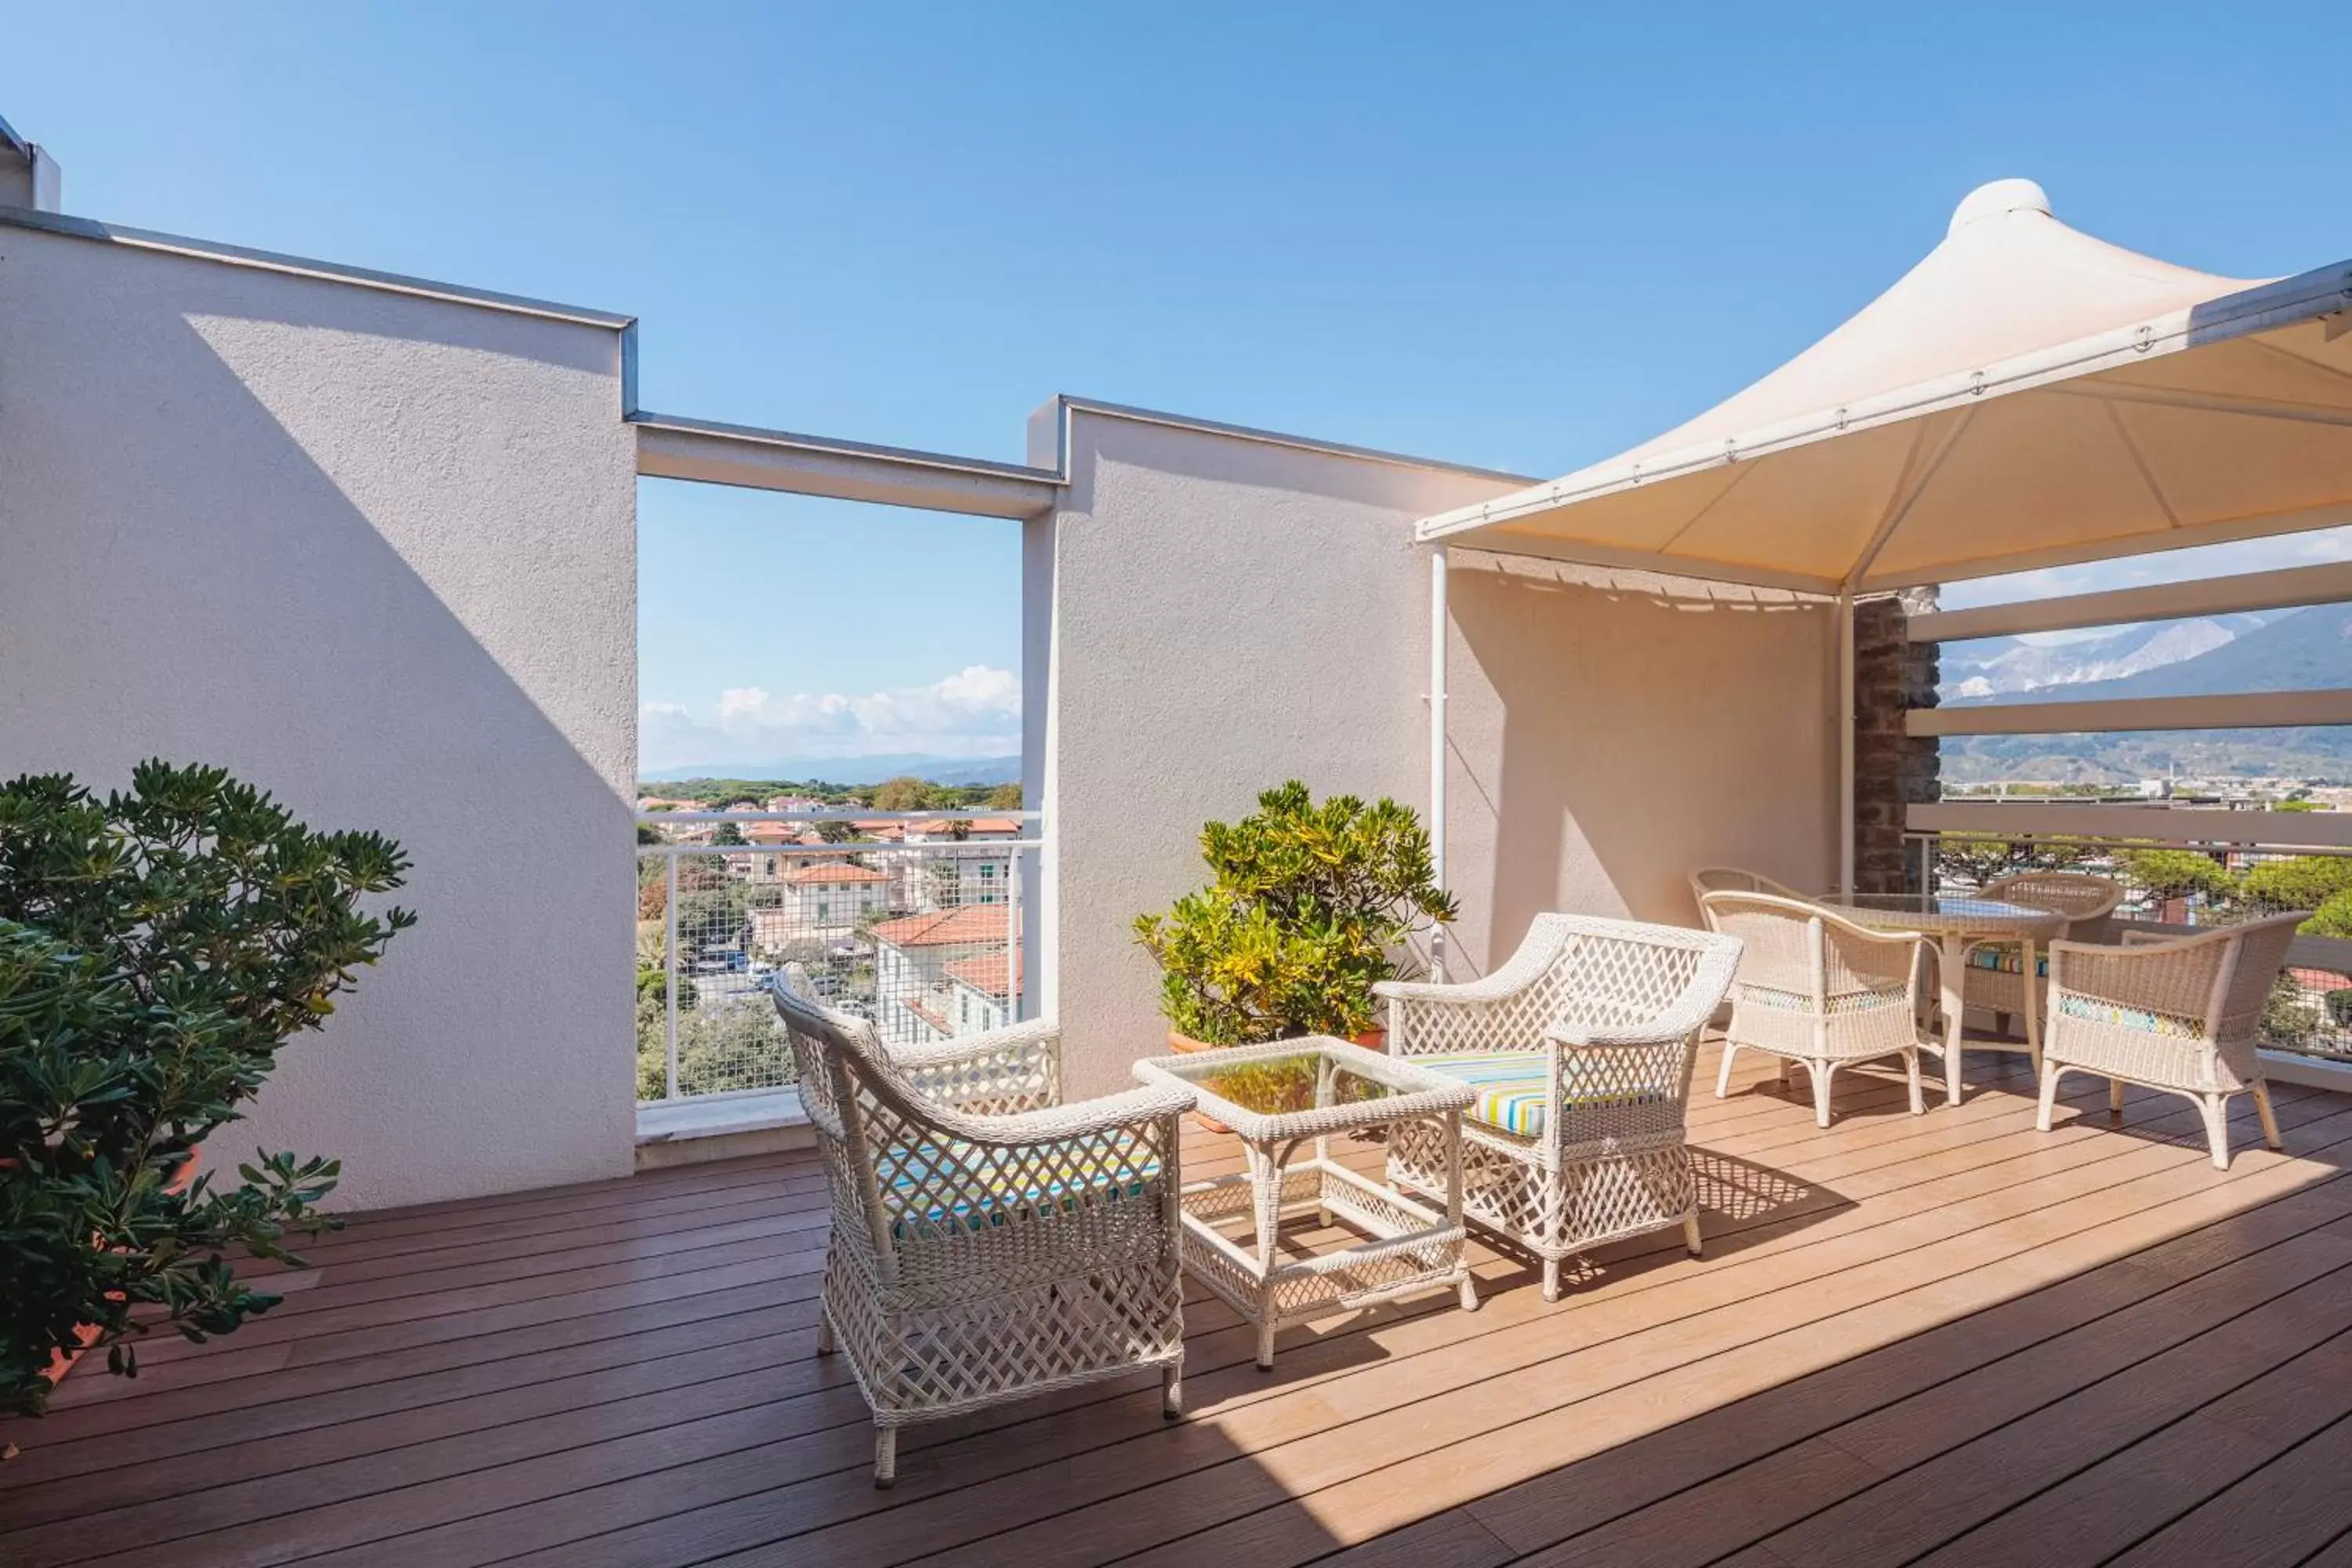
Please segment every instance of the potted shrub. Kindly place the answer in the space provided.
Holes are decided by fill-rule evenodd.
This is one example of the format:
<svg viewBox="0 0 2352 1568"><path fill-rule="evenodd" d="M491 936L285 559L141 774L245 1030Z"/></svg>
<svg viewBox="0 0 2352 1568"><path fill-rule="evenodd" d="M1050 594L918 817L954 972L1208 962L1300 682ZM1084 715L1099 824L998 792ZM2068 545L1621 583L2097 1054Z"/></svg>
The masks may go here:
<svg viewBox="0 0 2352 1568"><path fill-rule="evenodd" d="M100 800L67 775L24 776L0 786L0 1409L38 1413L60 1375L86 1348L105 1346L112 1371L135 1374L135 1338L161 1324L194 1340L228 1331L277 1300L237 1281L230 1258L238 1253L290 1262L283 1238L327 1224L316 1210L340 1173L334 1160L260 1153L230 1182L194 1169L197 1147L260 1088L288 1038L324 1025L337 995L415 917L401 909L364 915L358 900L400 886L407 868L398 846L373 833L312 833L266 795L215 769L147 763L135 769L131 789Z"/></svg>
<svg viewBox="0 0 2352 1568"><path fill-rule="evenodd" d="M1257 812L1233 824L1210 822L1200 840L1213 879L1209 886L1181 898L1167 914L1138 917L1134 934L1163 971L1161 1004L1174 1050L1190 1051L1321 1033L1378 1044L1380 1030L1372 985L1397 973L1402 945L1413 931L1454 918L1454 901L1434 883L1429 838L1413 811L1386 798L1368 805L1357 796L1339 795L1317 805L1304 783L1293 780L1260 795Z"/></svg>

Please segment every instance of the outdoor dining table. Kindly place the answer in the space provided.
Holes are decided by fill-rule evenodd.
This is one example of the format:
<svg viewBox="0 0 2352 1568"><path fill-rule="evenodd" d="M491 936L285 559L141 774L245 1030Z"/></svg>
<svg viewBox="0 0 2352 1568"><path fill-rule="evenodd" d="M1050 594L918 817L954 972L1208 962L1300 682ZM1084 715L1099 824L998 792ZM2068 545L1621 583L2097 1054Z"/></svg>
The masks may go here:
<svg viewBox="0 0 2352 1568"><path fill-rule="evenodd" d="M1942 1022L1942 1042L1948 1104L1958 1105L1962 1093L1963 987L1968 948L1986 941L2019 943L2024 995L2025 1048L2039 1067L2041 1031L2039 988L2035 984L2038 944L2065 933L2069 919L2063 913L1969 894L1924 893L1836 893L1821 894L1812 900L1860 924L1880 930L1915 931L1936 941L1939 952L1938 978ZM2018 1047L1998 1039L1979 1038L1979 1048L2013 1050Z"/></svg>

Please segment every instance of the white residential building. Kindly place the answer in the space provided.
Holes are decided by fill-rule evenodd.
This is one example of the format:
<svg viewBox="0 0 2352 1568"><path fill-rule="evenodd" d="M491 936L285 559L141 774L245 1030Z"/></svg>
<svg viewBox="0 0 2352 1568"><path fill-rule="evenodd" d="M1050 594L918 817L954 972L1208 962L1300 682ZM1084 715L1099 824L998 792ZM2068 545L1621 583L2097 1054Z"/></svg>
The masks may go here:
<svg viewBox="0 0 2352 1568"><path fill-rule="evenodd" d="M974 1030L958 1028L958 985L969 991L973 982L950 972L968 962L992 959L1001 966L1016 935L1011 909L974 905L905 916L871 928L876 950L877 1026L886 1043L928 1043Z"/></svg>

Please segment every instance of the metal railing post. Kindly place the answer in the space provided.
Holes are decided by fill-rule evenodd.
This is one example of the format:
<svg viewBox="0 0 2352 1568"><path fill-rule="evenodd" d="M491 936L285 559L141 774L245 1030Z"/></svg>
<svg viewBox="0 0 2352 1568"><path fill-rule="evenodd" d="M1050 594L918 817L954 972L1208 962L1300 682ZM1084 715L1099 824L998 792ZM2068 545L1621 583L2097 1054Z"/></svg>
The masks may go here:
<svg viewBox="0 0 2352 1568"><path fill-rule="evenodd" d="M1022 872L1023 851L1014 847L1007 855L1007 891L1008 908L1006 938L1007 1024L1024 1021L1023 970L1021 946L1022 942L1024 882Z"/></svg>
<svg viewBox="0 0 2352 1568"><path fill-rule="evenodd" d="M680 974L678 932L678 856L674 850L666 856L667 874L665 910L666 944L665 959L666 1043L665 1100L678 1099L677 1014L681 979Z"/></svg>

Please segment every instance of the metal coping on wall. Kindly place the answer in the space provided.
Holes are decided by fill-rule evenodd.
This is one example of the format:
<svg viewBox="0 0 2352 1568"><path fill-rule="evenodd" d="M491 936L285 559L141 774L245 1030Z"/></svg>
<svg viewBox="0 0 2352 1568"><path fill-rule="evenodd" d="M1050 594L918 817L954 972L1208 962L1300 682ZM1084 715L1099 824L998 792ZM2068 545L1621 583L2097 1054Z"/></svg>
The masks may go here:
<svg viewBox="0 0 2352 1568"><path fill-rule="evenodd" d="M1066 480L1069 466L1069 416L1081 412L1136 422L1203 433L1319 454L1363 459L1398 467L1460 474L1528 486L1541 480L1502 470L1299 436L1061 394L1055 400L1057 410L1057 468Z"/></svg>
<svg viewBox="0 0 2352 1568"><path fill-rule="evenodd" d="M0 118L0 143L13 150L22 156L30 158L32 150L32 144L15 131L4 118Z"/></svg>
<svg viewBox="0 0 2352 1568"><path fill-rule="evenodd" d="M842 438L632 410L627 416L628 422L641 427L707 436L823 455L874 459L882 462L1057 486L1067 483L1065 471L856 441Z"/></svg>
<svg viewBox="0 0 2352 1568"><path fill-rule="evenodd" d="M46 232L75 238L176 254L226 265L271 271L506 312L627 332L635 323L631 316L173 235L123 226L26 208L0 206L0 225Z"/></svg>

